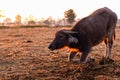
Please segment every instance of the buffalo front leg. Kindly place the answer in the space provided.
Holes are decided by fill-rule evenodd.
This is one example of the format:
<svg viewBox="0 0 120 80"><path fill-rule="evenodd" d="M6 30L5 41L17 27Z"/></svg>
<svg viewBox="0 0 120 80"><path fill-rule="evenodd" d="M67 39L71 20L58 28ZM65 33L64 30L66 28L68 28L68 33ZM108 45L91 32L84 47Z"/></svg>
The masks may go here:
<svg viewBox="0 0 120 80"><path fill-rule="evenodd" d="M80 57L80 62L85 63L88 61L86 59L90 51L91 50L87 50L87 51L82 52L81 59Z"/></svg>
<svg viewBox="0 0 120 80"><path fill-rule="evenodd" d="M75 56L77 52L71 52L69 55L68 59L69 61L73 61L73 59Z"/></svg>
<svg viewBox="0 0 120 80"><path fill-rule="evenodd" d="M86 59L90 51L90 49L87 50L82 52L81 58L80 59L80 63L78 69L74 71L75 74L76 71L80 71L81 75L83 73L84 67L83 69L83 64L81 63L86 63Z"/></svg>

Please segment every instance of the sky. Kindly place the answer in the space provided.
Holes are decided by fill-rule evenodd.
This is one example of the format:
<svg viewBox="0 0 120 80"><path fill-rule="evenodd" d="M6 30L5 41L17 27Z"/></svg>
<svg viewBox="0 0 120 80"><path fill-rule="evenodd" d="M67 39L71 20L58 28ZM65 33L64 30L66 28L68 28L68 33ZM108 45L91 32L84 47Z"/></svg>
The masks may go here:
<svg viewBox="0 0 120 80"><path fill-rule="evenodd" d="M64 16L64 12L68 10L69 9L73 9L77 16L77 18L82 18L88 15L94 11L95 10L102 7L107 7L114 11L118 16L120 19L120 1L118 0L0 0L0 10L2 10L2 12L1 13L5 15L7 17L9 17L13 19L15 18L15 15L19 14L24 18L30 16L28 15L32 15L36 18L48 18L50 16L54 18L63 18Z"/></svg>

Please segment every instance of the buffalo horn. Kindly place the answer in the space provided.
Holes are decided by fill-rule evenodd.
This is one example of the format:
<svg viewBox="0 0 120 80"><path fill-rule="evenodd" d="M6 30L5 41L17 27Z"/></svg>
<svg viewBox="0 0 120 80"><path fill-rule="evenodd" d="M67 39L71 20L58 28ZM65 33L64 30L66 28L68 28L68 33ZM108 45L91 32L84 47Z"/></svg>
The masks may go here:
<svg viewBox="0 0 120 80"><path fill-rule="evenodd" d="M73 33L71 34L79 33L75 31L65 30L62 32L69 33Z"/></svg>

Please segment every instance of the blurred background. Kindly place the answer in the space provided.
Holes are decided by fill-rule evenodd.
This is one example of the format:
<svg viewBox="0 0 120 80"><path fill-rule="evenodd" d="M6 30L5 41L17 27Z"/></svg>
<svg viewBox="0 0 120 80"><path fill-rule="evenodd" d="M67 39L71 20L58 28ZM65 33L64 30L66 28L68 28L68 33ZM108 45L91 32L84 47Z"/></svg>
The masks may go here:
<svg viewBox="0 0 120 80"><path fill-rule="evenodd" d="M119 1L117 0L83 0L68 1L68 0L34 0L0 0L0 26L3 27L4 25L4 27L8 26L7 27L25 26L30 26L32 25L41 27L42 26L49 26L53 27L64 26L69 26L75 22L86 16L87 16L95 10L102 7L107 7L111 9L112 10L117 13L118 17L119 18L120 18L120 12ZM118 25L120 24L120 20L118 19Z"/></svg>

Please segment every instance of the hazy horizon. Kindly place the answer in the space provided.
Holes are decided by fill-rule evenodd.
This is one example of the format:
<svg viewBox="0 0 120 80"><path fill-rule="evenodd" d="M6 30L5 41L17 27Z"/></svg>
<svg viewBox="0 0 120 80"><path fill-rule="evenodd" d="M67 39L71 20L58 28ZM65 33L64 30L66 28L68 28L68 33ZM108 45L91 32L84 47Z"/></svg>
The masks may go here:
<svg viewBox="0 0 120 80"><path fill-rule="evenodd" d="M107 7L114 11L118 16L120 19L120 12L119 1L117 0L99 0L101 1L96 0L92 1L84 0L85 1L81 0L77 0L73 1L63 0L58 1L56 0L28 0L30 1L26 0L0 0L1 1L0 4L0 10L2 10L2 14L9 18L14 19L17 14L21 15L23 19L29 16L29 15L33 15L35 19L36 17L37 19L44 18L48 18L50 16L54 19L59 18L63 18L64 16L64 12L69 9L73 9L77 16L77 18L82 18L88 15L94 11L95 10L102 7Z"/></svg>

